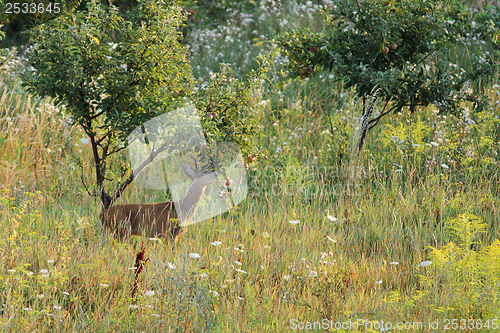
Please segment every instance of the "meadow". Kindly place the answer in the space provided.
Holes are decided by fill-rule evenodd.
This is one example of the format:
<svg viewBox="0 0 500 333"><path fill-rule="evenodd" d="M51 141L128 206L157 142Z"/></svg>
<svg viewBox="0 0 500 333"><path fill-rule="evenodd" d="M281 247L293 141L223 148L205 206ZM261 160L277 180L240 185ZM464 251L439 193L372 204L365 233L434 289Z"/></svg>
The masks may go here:
<svg viewBox="0 0 500 333"><path fill-rule="evenodd" d="M261 126L258 142L267 157L251 163L247 171L249 190L247 198L236 209L190 227L173 251L164 240L136 237L121 243L99 224L100 201L87 193L81 181L93 182L90 147L82 130L50 99L39 99L26 93L16 74L24 64L14 60L0 77L0 329L6 332L279 332L297 329L361 332L447 331L498 331L500 323L500 189L499 166L500 140L500 87L497 83L485 88L491 104L482 112L473 114L469 102L464 102L462 115L439 114L433 105L412 114L406 111L386 116L370 133L359 157L354 150L359 133L361 107L353 92L334 82L332 75L324 74L304 80L282 80L281 62L287 61L276 54L269 78L254 95L254 107ZM200 4L190 20L186 41L191 50L191 68L200 82L206 81L226 62L243 78L255 65L254 58L268 50L268 40L285 29L301 26L321 30L320 8L330 1L260 1L243 2L223 1L214 6L212 17ZM139 277L137 296L131 297L136 272L135 261L143 243L147 260ZM148 200L138 187L130 186L121 202Z"/></svg>

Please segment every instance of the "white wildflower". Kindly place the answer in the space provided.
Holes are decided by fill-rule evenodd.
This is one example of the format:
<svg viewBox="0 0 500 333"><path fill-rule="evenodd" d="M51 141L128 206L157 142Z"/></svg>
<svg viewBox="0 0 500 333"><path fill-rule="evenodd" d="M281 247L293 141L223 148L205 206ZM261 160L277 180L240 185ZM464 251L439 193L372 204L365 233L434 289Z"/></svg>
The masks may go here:
<svg viewBox="0 0 500 333"><path fill-rule="evenodd" d="M335 222L337 222L337 218L334 217L330 215L327 215L327 218L332 221Z"/></svg>
<svg viewBox="0 0 500 333"><path fill-rule="evenodd" d="M418 267L424 267L428 266L432 264L432 261L425 261L421 262L419 265L418 263Z"/></svg>

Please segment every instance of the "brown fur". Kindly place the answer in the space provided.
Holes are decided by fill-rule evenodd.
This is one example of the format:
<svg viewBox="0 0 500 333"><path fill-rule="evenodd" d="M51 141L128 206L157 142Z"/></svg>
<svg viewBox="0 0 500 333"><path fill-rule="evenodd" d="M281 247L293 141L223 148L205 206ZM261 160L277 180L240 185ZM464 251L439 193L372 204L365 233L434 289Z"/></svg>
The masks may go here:
<svg viewBox="0 0 500 333"><path fill-rule="evenodd" d="M147 237L160 237L165 236L173 247L179 237L186 232L186 227L181 227L178 223L177 214L173 202L164 202L153 204L124 204L112 206L108 210L101 212L100 217L101 223L111 230L115 232L116 236L122 239L135 235L139 236L143 235Z"/></svg>

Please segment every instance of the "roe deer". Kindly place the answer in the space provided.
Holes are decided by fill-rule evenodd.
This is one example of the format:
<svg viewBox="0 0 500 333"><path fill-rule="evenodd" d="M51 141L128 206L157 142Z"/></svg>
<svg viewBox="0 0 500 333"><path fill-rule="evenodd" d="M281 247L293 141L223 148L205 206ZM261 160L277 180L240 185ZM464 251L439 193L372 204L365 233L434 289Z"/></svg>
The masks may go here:
<svg viewBox="0 0 500 333"><path fill-rule="evenodd" d="M141 235L143 232L146 237L166 237L172 247L173 247L180 236L186 232L186 224L192 218L203 195L206 187L212 184L216 181L217 173L208 171L202 172L199 167L197 160L193 158L196 170L187 163L183 161L181 162L185 174L193 180L184 198L177 202L167 202L148 204L123 204L111 206L100 214L100 222L121 238L131 235ZM179 217L177 213L176 207L180 213ZM181 227L181 223L185 225Z"/></svg>

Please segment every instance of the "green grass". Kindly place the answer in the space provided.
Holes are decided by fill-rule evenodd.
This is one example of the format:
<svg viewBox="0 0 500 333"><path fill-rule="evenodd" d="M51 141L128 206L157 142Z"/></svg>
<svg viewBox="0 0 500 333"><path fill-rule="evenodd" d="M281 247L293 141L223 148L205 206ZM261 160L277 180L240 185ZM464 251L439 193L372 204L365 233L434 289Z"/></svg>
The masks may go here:
<svg viewBox="0 0 500 333"><path fill-rule="evenodd" d="M492 108L473 117L477 124L470 126L461 117L437 115L431 106L417 116L404 113L387 116L382 124L370 132L362 156L358 159L352 154L356 141L359 108L350 92L343 92L325 76L281 86L270 84L262 91L262 101L257 111L263 128L260 143L267 150L269 161L256 161L248 171L250 194L236 210L192 226L180 240L174 252L163 242L136 237L122 244L115 240L98 224L99 202L85 192L81 179L92 185L93 174L90 148L79 141L85 135L49 100L37 101L22 91L15 82L3 81L0 90L0 329L9 332L59 332L78 331L101 332L202 332L278 332L290 330L292 318L301 321L345 321L424 322L456 318L488 321L498 317L500 258L497 242L500 226L498 160L500 149L498 86L487 88ZM485 232L473 234L472 250L478 253L492 245L480 260L474 261L451 257L442 263L419 267L419 263L433 259L429 245L441 251L449 242L460 243L447 227L451 221L466 213L482 218ZM138 299L131 299L135 271L130 269L143 241L149 260L140 276ZM148 201L147 194L131 186L122 202ZM189 253L198 253L200 258L190 258ZM77 160L83 161L83 171L78 167ZM218 247L210 244L215 241L223 242ZM193 64L204 61L194 57Z"/></svg>

